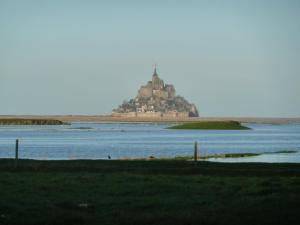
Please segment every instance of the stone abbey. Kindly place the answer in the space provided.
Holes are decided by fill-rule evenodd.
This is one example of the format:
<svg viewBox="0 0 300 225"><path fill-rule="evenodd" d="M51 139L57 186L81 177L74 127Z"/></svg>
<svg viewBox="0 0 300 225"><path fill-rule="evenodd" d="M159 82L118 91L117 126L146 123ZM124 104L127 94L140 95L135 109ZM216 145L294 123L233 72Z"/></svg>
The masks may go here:
<svg viewBox="0 0 300 225"><path fill-rule="evenodd" d="M133 99L126 101L116 109L113 110L112 116L121 117L154 117L175 118L198 117L198 111L195 105L190 103L181 96L176 96L176 91L174 86L170 84L165 84L163 80L158 77L157 71L155 66L154 72L152 76L152 81L148 81L146 85L140 87L137 96Z"/></svg>

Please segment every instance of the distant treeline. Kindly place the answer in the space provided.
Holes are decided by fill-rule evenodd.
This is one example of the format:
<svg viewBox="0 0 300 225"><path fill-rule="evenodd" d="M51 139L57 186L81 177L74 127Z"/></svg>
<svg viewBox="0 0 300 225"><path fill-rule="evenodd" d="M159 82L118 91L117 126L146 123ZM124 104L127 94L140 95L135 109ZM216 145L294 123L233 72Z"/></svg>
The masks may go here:
<svg viewBox="0 0 300 225"><path fill-rule="evenodd" d="M64 124L63 122L59 120L49 119L34 119L16 118L5 118L0 119L0 125L60 125Z"/></svg>

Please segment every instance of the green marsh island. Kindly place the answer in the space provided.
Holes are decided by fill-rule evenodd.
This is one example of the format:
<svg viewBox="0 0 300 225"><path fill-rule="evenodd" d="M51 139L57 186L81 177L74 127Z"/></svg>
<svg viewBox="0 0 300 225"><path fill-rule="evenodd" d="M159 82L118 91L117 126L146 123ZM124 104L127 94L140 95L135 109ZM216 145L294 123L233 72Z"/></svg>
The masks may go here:
<svg viewBox="0 0 300 225"><path fill-rule="evenodd" d="M197 130L198 129L203 129L208 130L206 129L217 130L247 130L251 129L245 126L241 125L241 123L237 121L198 121L196 122L188 122L180 124L173 126L167 128L170 129L185 129L189 130L193 129Z"/></svg>
<svg viewBox="0 0 300 225"><path fill-rule="evenodd" d="M52 119L36 119L18 118L0 118L0 125L62 125L65 123L61 121L60 120Z"/></svg>

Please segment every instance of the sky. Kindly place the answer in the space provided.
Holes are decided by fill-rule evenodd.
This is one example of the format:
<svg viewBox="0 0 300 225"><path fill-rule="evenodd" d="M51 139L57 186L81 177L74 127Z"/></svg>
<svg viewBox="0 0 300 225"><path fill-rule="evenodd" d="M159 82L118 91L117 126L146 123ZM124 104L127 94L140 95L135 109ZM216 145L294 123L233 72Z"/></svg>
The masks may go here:
<svg viewBox="0 0 300 225"><path fill-rule="evenodd" d="M86 114L91 115L108 114L125 100L135 97L139 87L151 79L155 62L159 76L167 83L175 86L177 93L196 105L201 116L242 116L265 117L293 117L300 116L300 0L248 0L167 1L161 0L141 1L61 0L0 0L0 115L29 115Z"/></svg>

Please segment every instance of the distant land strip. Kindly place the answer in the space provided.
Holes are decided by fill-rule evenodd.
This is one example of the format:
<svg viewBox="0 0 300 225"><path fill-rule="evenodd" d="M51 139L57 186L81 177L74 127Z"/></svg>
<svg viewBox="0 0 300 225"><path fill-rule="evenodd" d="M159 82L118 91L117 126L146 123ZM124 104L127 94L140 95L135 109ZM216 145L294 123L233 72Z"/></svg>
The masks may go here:
<svg viewBox="0 0 300 225"><path fill-rule="evenodd" d="M49 119L25 118L0 118L0 125L61 125L65 123L59 120L53 119Z"/></svg>
<svg viewBox="0 0 300 225"><path fill-rule="evenodd" d="M175 125L175 126L168 127L168 129L186 129L191 130L204 129L223 130L246 130L251 129L245 126L242 126L240 122L236 121L198 121L196 122L188 122L180 124Z"/></svg>
<svg viewBox="0 0 300 225"><path fill-rule="evenodd" d="M161 123L166 123L189 122L214 121L237 121L241 123L248 123L269 124L281 124L296 123L300 123L300 117L282 118L277 118L247 117L201 117L179 118L125 118L115 117L108 115L0 115L0 120L5 119L16 119L47 120L58 120L62 122L138 122Z"/></svg>

